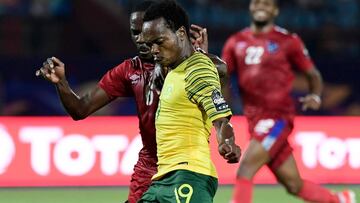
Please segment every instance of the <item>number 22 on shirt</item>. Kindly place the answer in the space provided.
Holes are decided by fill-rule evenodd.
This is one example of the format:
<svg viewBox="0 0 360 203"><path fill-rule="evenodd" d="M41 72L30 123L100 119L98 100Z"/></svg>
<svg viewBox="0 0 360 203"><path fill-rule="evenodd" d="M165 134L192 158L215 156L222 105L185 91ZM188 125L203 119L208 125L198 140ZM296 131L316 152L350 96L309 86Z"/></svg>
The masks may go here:
<svg viewBox="0 0 360 203"><path fill-rule="evenodd" d="M264 53L264 48L260 46L250 46L246 49L245 64L249 65L253 65L260 64L261 62L261 58Z"/></svg>

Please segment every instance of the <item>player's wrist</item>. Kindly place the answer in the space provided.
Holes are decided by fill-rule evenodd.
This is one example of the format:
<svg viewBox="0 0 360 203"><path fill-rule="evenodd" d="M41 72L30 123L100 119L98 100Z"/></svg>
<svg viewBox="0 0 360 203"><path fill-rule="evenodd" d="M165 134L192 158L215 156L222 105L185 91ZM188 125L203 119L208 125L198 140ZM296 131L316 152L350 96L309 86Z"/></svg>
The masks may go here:
<svg viewBox="0 0 360 203"><path fill-rule="evenodd" d="M232 145L234 142L235 144L235 139L233 127L229 120L226 117L222 123L221 128L221 138L219 143L218 143L219 145L223 144Z"/></svg>
<svg viewBox="0 0 360 203"><path fill-rule="evenodd" d="M231 146L235 144L235 138L233 135L232 137L226 138L224 141L225 144L230 145L231 145Z"/></svg>
<svg viewBox="0 0 360 203"><path fill-rule="evenodd" d="M235 144L235 136L231 136L231 137L222 138L224 139L222 140L218 143L218 146L225 145L223 144L228 145L230 145L231 146Z"/></svg>
<svg viewBox="0 0 360 203"><path fill-rule="evenodd" d="M68 88L69 86L69 85L68 81L64 78L62 79L61 79L56 83L54 84L59 88Z"/></svg>

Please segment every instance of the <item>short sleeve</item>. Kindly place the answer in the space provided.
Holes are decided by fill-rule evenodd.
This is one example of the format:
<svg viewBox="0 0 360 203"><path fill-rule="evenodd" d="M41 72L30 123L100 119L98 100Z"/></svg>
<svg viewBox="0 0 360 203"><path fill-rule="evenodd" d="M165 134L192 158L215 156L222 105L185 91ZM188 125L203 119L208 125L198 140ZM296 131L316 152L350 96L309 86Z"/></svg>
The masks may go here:
<svg viewBox="0 0 360 203"><path fill-rule="evenodd" d="M130 61L124 61L124 62L110 70L105 74L99 82L98 85L106 92L110 99L113 99L117 97L128 97L132 95L130 91L131 90L130 85L131 87L131 83L127 77L128 74L127 74L132 65Z"/></svg>
<svg viewBox="0 0 360 203"><path fill-rule="evenodd" d="M288 47L288 55L289 59L294 66L298 69L302 71L306 71L314 67L313 61L309 55L308 51L304 45L304 44L297 34L293 34L291 37L291 42Z"/></svg>
<svg viewBox="0 0 360 203"><path fill-rule="evenodd" d="M228 68L228 72L229 74L233 73L236 67L235 47L236 42L235 37L230 37L225 43L225 44L222 51L222 58L226 63Z"/></svg>
<svg viewBox="0 0 360 203"><path fill-rule="evenodd" d="M232 113L222 94L218 74L214 65L210 60L201 59L193 63L187 70L185 76L185 88L189 100L199 105L206 113L208 117L211 121L224 117L228 117L232 115Z"/></svg>

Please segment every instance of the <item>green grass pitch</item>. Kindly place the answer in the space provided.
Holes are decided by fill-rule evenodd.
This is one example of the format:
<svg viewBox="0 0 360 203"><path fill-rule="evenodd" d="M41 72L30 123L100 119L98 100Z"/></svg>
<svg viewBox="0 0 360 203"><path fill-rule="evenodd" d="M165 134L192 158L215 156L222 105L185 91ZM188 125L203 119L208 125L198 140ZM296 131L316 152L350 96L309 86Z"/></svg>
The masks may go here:
<svg viewBox="0 0 360 203"><path fill-rule="evenodd" d="M72 188L0 188L0 203L123 203L127 196L128 189L125 187L82 187L76 188L70 187ZM302 201L288 195L282 187L276 185L272 186L256 186L254 192L254 203L301 203ZM232 187L228 186L220 186L213 203L228 203L232 192ZM349 186L329 186L329 188L335 191L339 191L345 188L353 189L357 195L357 202L360 202L360 185L351 185Z"/></svg>

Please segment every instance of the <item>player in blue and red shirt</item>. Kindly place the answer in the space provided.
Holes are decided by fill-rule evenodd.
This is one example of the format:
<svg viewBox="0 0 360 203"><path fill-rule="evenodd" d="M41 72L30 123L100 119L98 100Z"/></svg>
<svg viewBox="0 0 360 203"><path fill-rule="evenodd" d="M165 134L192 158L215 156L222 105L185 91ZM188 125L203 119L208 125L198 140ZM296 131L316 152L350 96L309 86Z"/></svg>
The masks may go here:
<svg viewBox="0 0 360 203"><path fill-rule="evenodd" d="M350 203L354 195L351 191L346 191L336 194L310 181L304 180L300 177L290 146L287 139L292 131L295 112L295 106L290 94L294 77L294 69L298 70L306 75L311 92L300 100L303 110L310 109L318 110L321 103L320 95L322 90L322 81L320 73L315 67L302 41L298 35L290 33L284 29L274 25L274 19L278 14L279 10L276 0L251 0L249 7L252 19L251 26L231 36L224 45L222 57L227 64L229 73L236 74L244 108L244 114L248 120L251 139L249 146L242 159L238 170L233 199L233 203L250 203L252 198L252 179L259 169L264 165L268 166L281 184L285 186L289 193L310 202L333 203L343 202Z"/></svg>

